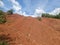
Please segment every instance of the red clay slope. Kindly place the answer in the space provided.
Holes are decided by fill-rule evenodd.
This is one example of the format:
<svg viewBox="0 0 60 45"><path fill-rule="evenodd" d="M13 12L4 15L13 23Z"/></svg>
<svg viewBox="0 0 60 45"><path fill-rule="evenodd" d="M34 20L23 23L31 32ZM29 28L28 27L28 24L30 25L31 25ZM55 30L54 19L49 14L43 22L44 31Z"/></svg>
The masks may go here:
<svg viewBox="0 0 60 45"><path fill-rule="evenodd" d="M40 21L31 17L25 17L21 16L14 14L16 15L12 15L7 17L8 21L8 22L4 24L0 24L0 35L5 35L9 36L12 40L8 42L12 45L60 45L60 20L58 19L46 18L42 18L42 20Z"/></svg>

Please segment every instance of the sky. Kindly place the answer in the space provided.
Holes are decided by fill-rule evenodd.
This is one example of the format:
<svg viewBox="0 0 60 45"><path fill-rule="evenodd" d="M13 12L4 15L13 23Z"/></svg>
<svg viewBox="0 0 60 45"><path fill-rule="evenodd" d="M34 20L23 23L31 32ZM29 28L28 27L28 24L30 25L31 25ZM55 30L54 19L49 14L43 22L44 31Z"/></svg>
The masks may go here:
<svg viewBox="0 0 60 45"><path fill-rule="evenodd" d="M14 10L14 13L16 13L26 16L33 16L31 17L41 16L42 13L47 13L55 15L56 14L60 13L60 0L0 0L0 10L6 11L12 9Z"/></svg>

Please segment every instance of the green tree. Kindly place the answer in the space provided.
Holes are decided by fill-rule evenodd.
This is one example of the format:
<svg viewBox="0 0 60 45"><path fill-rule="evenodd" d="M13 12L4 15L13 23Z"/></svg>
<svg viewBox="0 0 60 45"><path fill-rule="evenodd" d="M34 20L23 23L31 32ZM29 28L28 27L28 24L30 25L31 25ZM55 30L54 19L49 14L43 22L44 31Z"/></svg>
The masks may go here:
<svg viewBox="0 0 60 45"><path fill-rule="evenodd" d="M46 14L42 14L42 18L43 17L53 18L60 19L60 13L56 15Z"/></svg>
<svg viewBox="0 0 60 45"><path fill-rule="evenodd" d="M3 15L4 13L1 9L0 11L0 15Z"/></svg>
<svg viewBox="0 0 60 45"><path fill-rule="evenodd" d="M60 12L59 14L55 16L55 18L60 19Z"/></svg>
<svg viewBox="0 0 60 45"><path fill-rule="evenodd" d="M46 14L42 14L42 17L53 18L55 17L55 15L51 15L47 13Z"/></svg>
<svg viewBox="0 0 60 45"><path fill-rule="evenodd" d="M13 9L9 10L6 12L9 14L13 14Z"/></svg>

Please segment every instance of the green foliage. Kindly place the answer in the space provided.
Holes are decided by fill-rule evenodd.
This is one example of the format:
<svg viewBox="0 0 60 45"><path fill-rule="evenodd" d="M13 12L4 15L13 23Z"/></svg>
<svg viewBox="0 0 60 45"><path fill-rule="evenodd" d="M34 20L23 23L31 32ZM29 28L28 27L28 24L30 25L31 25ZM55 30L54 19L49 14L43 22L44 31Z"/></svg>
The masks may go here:
<svg viewBox="0 0 60 45"><path fill-rule="evenodd" d="M13 14L13 9L9 10L6 12L10 15L11 14Z"/></svg>
<svg viewBox="0 0 60 45"><path fill-rule="evenodd" d="M60 13L53 18L55 18L60 19Z"/></svg>
<svg viewBox="0 0 60 45"><path fill-rule="evenodd" d="M6 22L6 17L3 11L1 9L0 12L0 22L1 24Z"/></svg>
<svg viewBox="0 0 60 45"><path fill-rule="evenodd" d="M3 15L4 13L1 9L0 11L0 15Z"/></svg>
<svg viewBox="0 0 60 45"><path fill-rule="evenodd" d="M54 18L54 15L46 14L42 14L42 17Z"/></svg>
<svg viewBox="0 0 60 45"><path fill-rule="evenodd" d="M6 19L2 19L1 17L0 21L0 25L1 24L6 22Z"/></svg>
<svg viewBox="0 0 60 45"><path fill-rule="evenodd" d="M58 15L54 15L46 14L42 14L42 17L53 18L60 19L60 12Z"/></svg>

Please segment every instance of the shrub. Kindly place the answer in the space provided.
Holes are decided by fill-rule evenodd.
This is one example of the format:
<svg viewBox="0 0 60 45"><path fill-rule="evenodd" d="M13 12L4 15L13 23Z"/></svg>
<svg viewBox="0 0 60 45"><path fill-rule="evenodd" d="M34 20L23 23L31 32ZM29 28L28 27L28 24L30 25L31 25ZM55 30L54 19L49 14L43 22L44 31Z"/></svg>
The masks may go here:
<svg viewBox="0 0 60 45"><path fill-rule="evenodd" d="M1 24L6 22L6 16L2 10L0 10L0 22Z"/></svg>
<svg viewBox="0 0 60 45"><path fill-rule="evenodd" d="M55 18L60 19L60 12L59 14L55 16Z"/></svg>
<svg viewBox="0 0 60 45"><path fill-rule="evenodd" d="M13 14L13 9L7 11L8 15Z"/></svg>
<svg viewBox="0 0 60 45"><path fill-rule="evenodd" d="M8 36L4 35L0 35L0 45L8 45L8 42L6 40L10 39L9 38Z"/></svg>
<svg viewBox="0 0 60 45"><path fill-rule="evenodd" d="M42 14L42 17L53 18L60 19L60 12L58 15L54 15L46 14Z"/></svg>
<svg viewBox="0 0 60 45"><path fill-rule="evenodd" d="M54 15L46 14L42 14L42 17L54 18L55 16Z"/></svg>
<svg viewBox="0 0 60 45"><path fill-rule="evenodd" d="M5 23L7 21L4 19L0 19L0 24Z"/></svg>
<svg viewBox="0 0 60 45"><path fill-rule="evenodd" d="M3 15L4 13L1 9L0 11L0 15Z"/></svg>
<svg viewBox="0 0 60 45"><path fill-rule="evenodd" d="M38 20L41 21L41 17L37 17Z"/></svg>
<svg viewBox="0 0 60 45"><path fill-rule="evenodd" d="M4 42L0 41L0 45L8 45L8 43L4 41L2 41Z"/></svg>

